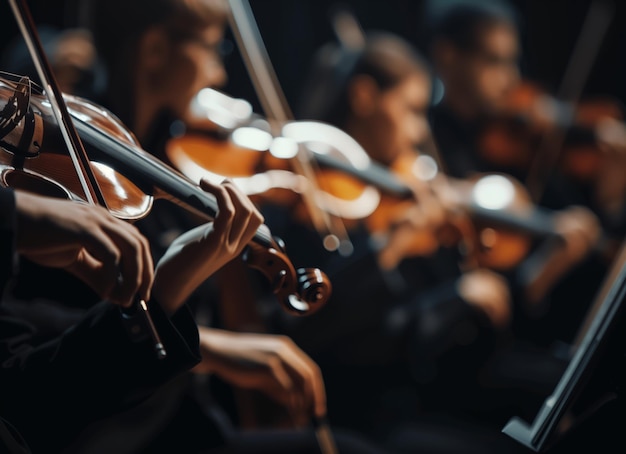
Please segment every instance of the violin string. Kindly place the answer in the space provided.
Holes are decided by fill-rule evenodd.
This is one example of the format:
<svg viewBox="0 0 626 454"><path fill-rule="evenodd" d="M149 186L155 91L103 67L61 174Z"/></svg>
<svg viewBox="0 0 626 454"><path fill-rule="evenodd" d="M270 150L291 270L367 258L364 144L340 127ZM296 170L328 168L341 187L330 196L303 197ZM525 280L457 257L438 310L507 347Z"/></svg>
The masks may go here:
<svg viewBox="0 0 626 454"><path fill-rule="evenodd" d="M27 113L28 107L25 110L20 108L21 101L26 104L30 103L31 87L27 78L20 79L21 84L18 84L12 87L14 92L0 113L0 139L4 145L3 139L15 129ZM24 87L24 91L19 89ZM26 82L22 82L22 80L26 80Z"/></svg>
<svg viewBox="0 0 626 454"><path fill-rule="evenodd" d="M51 66L44 51L28 6L24 0L8 0L14 17L24 39L38 74L42 82L46 86L46 90L53 114L58 123L62 136L67 146L67 150L76 170L76 173L87 200L90 204L95 205L96 201L106 208L106 204L90 165L86 152L76 131L73 127L57 82L52 71Z"/></svg>
<svg viewBox="0 0 626 454"><path fill-rule="evenodd" d="M1 70L0 71L0 78L9 85L10 81L10 87L15 89L20 86L30 87L31 91L36 94L42 95L44 92L43 87L35 81L31 79L28 79L28 82L22 82L23 76L13 73Z"/></svg>

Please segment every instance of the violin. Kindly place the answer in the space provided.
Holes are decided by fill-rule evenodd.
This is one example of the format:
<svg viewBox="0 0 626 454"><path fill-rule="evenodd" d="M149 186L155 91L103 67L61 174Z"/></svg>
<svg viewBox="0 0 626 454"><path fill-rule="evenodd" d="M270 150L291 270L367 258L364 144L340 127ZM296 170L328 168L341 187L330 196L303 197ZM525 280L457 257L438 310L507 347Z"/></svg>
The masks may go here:
<svg viewBox="0 0 626 454"><path fill-rule="evenodd" d="M555 212L534 206L523 185L510 175L502 173L479 174L467 179L454 179L439 173L436 161L428 155L402 156L393 163L391 170L400 183L404 182L406 188L402 203L386 197L380 210L374 213L368 224L378 226L378 231L384 231L390 218L389 212L408 209L411 203L419 203L419 196L408 196L410 188L417 180L430 185L430 189L436 193L447 210L447 221L434 232L434 237L420 239L433 243L433 247L439 245L449 247L459 245L472 265L499 271L507 271L518 265L528 254L534 240L559 237L555 227Z"/></svg>
<svg viewBox="0 0 626 454"><path fill-rule="evenodd" d="M130 220L140 219L148 214L155 197L165 198L208 220L212 220L217 212L217 201L210 195L203 191L192 181L140 148L131 134L113 114L101 107L78 97L63 95L71 117L88 154L107 207L113 215ZM51 196L85 202L86 196L65 149L57 124L51 115L49 102L44 95L31 93L31 85L24 80L16 82L0 78L0 149L0 181L3 185ZM247 266L261 272L268 280L274 293L287 311L300 315L312 313L320 309L327 301L331 290L330 282L323 272L316 268L296 269L284 252L284 244L274 238L266 225L262 225L242 256Z"/></svg>
<svg viewBox="0 0 626 454"><path fill-rule="evenodd" d="M340 167L364 169L370 164L370 158L358 143L344 132L330 125L317 122L290 122L283 126L279 134L275 137L266 126L268 121L260 116L251 115L237 122L225 119L235 113L224 114L224 105L231 106L237 101L213 89L205 88L194 97L191 110L197 116L187 123L182 134L169 138L165 147L165 157L176 169L194 180L222 175L231 178L249 196L260 203L267 202L294 206L301 201L301 196L310 184L309 180L295 172L290 163L298 147L315 148L316 164L329 163L339 171L330 180L324 177L332 171L327 167L326 172L316 172L315 200L318 206L327 213L345 220L362 219L375 210L379 197L371 188L364 191L362 185ZM298 218L306 219L306 207L300 207ZM221 122L217 123L216 117L222 118Z"/></svg>
<svg viewBox="0 0 626 454"><path fill-rule="evenodd" d="M274 138L270 132L267 120L252 112L252 107L246 100L232 98L212 88L204 88L193 98L190 108L190 116L178 130L165 144L164 160L193 180L204 178L217 178L225 176L235 181L238 185L254 202L261 203L267 199L281 199L286 204L292 203L297 194L302 192L303 179L288 170L288 165L284 163L278 166L270 166L266 162L274 143Z"/></svg>
<svg viewBox="0 0 626 454"><path fill-rule="evenodd" d="M316 165L316 201L322 210L341 219L349 230L363 221L369 232L383 244L398 214L420 202L411 186L425 172L417 170L426 160L416 155L397 160L392 168L386 168L372 161L362 147L351 137L334 126L314 121L293 121L283 125L277 138L262 128L250 125L261 118L249 115L237 122L229 120L217 125L212 119L228 117L223 106L234 106L235 100L211 89L204 89L204 104L200 106L197 95L192 111L199 117L195 125L201 124L205 128L191 127L182 136L170 138L166 146L166 155L177 169L190 178L211 177L218 171L232 178L249 196L261 196L264 202L294 205L293 216L302 222L308 222L306 209L295 203L307 180L291 171L280 150L271 150L275 140L307 148ZM435 232L424 231L414 237L406 253L410 255L434 250L441 244L452 246L462 243L465 250L472 251L478 264L496 270L510 270L526 256L534 239L555 236L553 213L533 205L528 193L520 182L506 174L480 175L468 181L454 181L448 193L455 210L454 220ZM438 171L435 161L428 162L432 179ZM494 202L493 193L502 197ZM241 125L233 128L227 125Z"/></svg>
<svg viewBox="0 0 626 454"><path fill-rule="evenodd" d="M535 84L524 81L512 90L503 105L502 111L493 118L489 119L479 139L479 151L486 160L501 168L514 169L525 174L543 161L541 144L545 137L556 133L563 134L562 146L558 153L557 167L566 175L582 182L589 182L597 178L607 146L617 149L623 150L626 145L626 128L623 123L624 117L623 107L614 100L609 98L587 99L575 105L555 98Z"/></svg>

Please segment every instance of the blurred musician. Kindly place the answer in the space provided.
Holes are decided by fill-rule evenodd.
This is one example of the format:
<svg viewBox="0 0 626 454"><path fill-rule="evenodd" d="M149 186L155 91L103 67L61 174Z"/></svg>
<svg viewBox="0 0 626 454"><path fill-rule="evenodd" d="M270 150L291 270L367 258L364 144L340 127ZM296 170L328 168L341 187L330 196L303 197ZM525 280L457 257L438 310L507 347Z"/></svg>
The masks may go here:
<svg viewBox="0 0 626 454"><path fill-rule="evenodd" d="M432 411L459 413L474 407L478 399L476 381L478 370L485 364L497 338L506 332L511 315L510 292L505 278L489 270L477 268L465 272L460 265L462 259L456 245L426 248L412 256L405 248L393 246L403 242L398 238L436 230L448 220L445 204L428 185L415 188L419 203L400 215L390 232L386 247L376 248L365 221L350 232L355 251L349 258L327 252L324 266L334 284L330 305L308 319L288 321L281 328L318 361L324 371L329 395L329 416L342 424L385 439L403 424L416 419L421 412ZM334 124L355 138L375 161L391 170L399 159L418 156L418 149L429 137L427 113L430 102L431 81L427 65L411 45L398 36L382 32L368 34L362 50L356 54L332 44L323 47L316 55L303 90L298 118L320 120ZM322 255L314 231L264 207L267 218L289 244L297 245L296 262L311 254ZM477 428L478 449L481 431Z"/></svg>
<svg viewBox="0 0 626 454"><path fill-rule="evenodd" d="M431 123L436 140L452 175L467 176L475 172L503 171L512 173L523 182L530 182L529 190L533 190L530 168L525 166L507 166L511 159L497 162L484 153L486 130L509 113L511 96L525 86L518 66L521 51L515 12L503 2L466 2L447 10L435 24L431 44L432 58L444 88L443 100L431 110ZM596 121L591 123L594 136L592 146L598 152L600 164L592 167L591 178L583 179L569 172L561 160L545 182L538 203L551 208L561 209L576 205L568 222L578 230L579 235L572 235L567 249L580 251L583 255L573 254L569 261L573 266L548 294L544 305L550 309L526 328L524 335L548 345L557 340L571 342L610 265L600 254L587 255L602 231L621 242L626 230L624 220L625 206L623 136L617 135L617 140L605 140L598 127L604 122ZM573 449L596 450L605 442L607 452L623 449L623 437L618 441L618 421L623 411L623 405L612 399L587 413L588 420L570 432L563 442L547 452L566 452ZM534 105L544 107L533 114L528 109L522 113L531 118L534 114L543 119L551 117L550 104L555 104L553 96L547 95L551 103ZM564 154L567 143L557 143L563 150L537 148L539 152ZM571 141L576 125L563 138ZM550 125L543 133L554 133L555 125ZM521 124L521 131L527 131L534 126ZM572 107L581 112L585 104ZM520 136L520 143L526 143L525 134ZM614 130L620 131L624 128L618 124ZM543 156L534 156L540 163ZM508 153L513 156L515 146ZM526 146L528 155L533 151ZM511 135L513 141L519 136Z"/></svg>
<svg viewBox="0 0 626 454"><path fill-rule="evenodd" d="M485 132L498 119L506 115L510 96L522 83L518 66L520 46L514 12L502 2L492 2L481 4L466 2L447 9L438 20L434 28L431 45L433 62L444 87L443 99L431 111L430 117L434 136L450 174L459 177L468 177L480 172L506 172L526 183L528 168L503 166L485 155L482 139ZM598 243L602 229L615 235L619 242L623 232L606 222L606 212L588 196L582 196L587 190L557 169L545 183L539 205L562 210L560 228L565 241L550 249L550 264L542 268L546 283L539 277L538 290L527 291L527 298L544 309L543 324L540 330L535 323L530 331L536 339L547 344L557 339L567 342L571 339L606 270L607 264L601 256L589 253ZM596 180L595 194L612 194L600 198L612 200L609 205L623 200L623 177L605 173ZM613 158L604 161L604 165L614 169L622 168L620 154L612 153ZM621 213L624 208L616 208Z"/></svg>

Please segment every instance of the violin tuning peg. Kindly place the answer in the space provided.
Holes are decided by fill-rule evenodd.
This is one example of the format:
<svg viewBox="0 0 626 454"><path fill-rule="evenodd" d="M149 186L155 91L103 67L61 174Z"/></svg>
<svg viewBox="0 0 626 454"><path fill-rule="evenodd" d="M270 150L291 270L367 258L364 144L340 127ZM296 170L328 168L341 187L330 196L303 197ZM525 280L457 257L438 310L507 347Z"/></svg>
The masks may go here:
<svg viewBox="0 0 626 454"><path fill-rule="evenodd" d="M330 281L326 275L320 270L316 268L301 268L297 270L299 293L304 301L306 301L311 307L310 311L314 312L323 306L327 302L331 292L331 286Z"/></svg>
<svg viewBox="0 0 626 454"><path fill-rule="evenodd" d="M277 236L273 236L273 238L279 248L281 252L286 253L286 245L283 239Z"/></svg>

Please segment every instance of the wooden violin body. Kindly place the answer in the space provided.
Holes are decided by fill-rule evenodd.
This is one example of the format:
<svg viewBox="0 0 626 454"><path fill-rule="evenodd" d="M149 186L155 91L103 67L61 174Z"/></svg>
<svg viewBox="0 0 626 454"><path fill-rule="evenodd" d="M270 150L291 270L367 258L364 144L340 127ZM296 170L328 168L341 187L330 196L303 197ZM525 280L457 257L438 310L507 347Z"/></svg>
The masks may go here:
<svg viewBox="0 0 626 454"><path fill-rule="evenodd" d="M23 77L18 83L0 79L0 100L7 100L0 115L3 122L13 124L12 131L0 133L0 146L3 151L0 155L0 178L3 185L28 190L44 195L85 201L85 195L78 176L75 171L69 155L65 153L61 142L43 152L44 137L59 134L52 131L50 119L44 120L41 111L37 112L33 109L42 99L36 96L31 99L31 83ZM144 192L127 178L109 166L99 162L92 162L92 167L99 185L104 194L108 210L119 219L132 220L140 219L148 214L152 205L152 197ZM116 128L116 134L131 145L136 146L132 135L111 118L109 113L88 102L80 102L68 97L69 108L77 115L89 116L97 121L99 125L106 125L110 129ZM98 112L98 117L92 114Z"/></svg>
<svg viewBox="0 0 626 454"><path fill-rule="evenodd" d="M172 138L167 142L165 151L167 159L172 165L186 176L195 180L220 176L228 176L249 196L260 203L268 202L293 207L295 217L302 222L309 222L307 208L302 202L302 194L315 186L315 202L323 211L346 221L359 220L371 214L379 203L379 193L370 185L364 185L362 181L344 170L353 167L363 170L369 166L370 160L366 153L355 141L340 130L330 125L317 122L290 122L284 125L279 136L275 137L265 130L245 123L232 130L220 128L205 119L193 123L184 134ZM314 184L294 169L294 159L299 147L304 147L306 153L315 158L314 167L322 166L316 170ZM321 153L310 153L311 147Z"/></svg>

